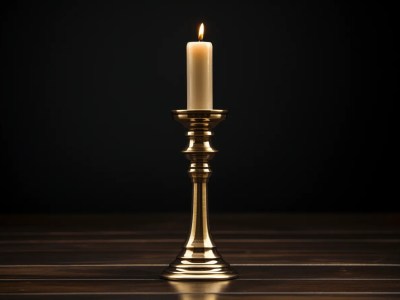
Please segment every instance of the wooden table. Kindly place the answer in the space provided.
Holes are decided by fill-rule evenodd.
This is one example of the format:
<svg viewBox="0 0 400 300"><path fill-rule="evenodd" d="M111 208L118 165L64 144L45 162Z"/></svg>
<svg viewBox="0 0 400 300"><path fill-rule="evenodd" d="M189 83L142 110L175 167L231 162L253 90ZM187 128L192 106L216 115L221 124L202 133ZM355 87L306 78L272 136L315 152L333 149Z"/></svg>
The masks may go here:
<svg viewBox="0 0 400 300"><path fill-rule="evenodd" d="M0 215L0 299L14 300L21 299L94 299L98 300L147 299L290 299L400 299L400 214L349 214L345 215L323 214L239 214L211 215L211 229L218 247L223 256L240 274L240 278L234 281L216 282L168 282L158 278L159 274L177 254L186 236L189 224L189 214L140 214L132 215Z"/></svg>

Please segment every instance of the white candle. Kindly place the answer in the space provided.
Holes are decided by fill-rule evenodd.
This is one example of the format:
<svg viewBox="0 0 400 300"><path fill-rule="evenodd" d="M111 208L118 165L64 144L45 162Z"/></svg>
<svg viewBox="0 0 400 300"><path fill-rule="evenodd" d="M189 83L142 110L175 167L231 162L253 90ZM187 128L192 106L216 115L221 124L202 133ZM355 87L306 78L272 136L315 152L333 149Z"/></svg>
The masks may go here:
<svg viewBox="0 0 400 300"><path fill-rule="evenodd" d="M209 42L204 42L202 41L204 33L204 26L202 22L199 31L199 42L189 42L187 45L187 110L206 110L213 109L213 100L212 77L212 44Z"/></svg>

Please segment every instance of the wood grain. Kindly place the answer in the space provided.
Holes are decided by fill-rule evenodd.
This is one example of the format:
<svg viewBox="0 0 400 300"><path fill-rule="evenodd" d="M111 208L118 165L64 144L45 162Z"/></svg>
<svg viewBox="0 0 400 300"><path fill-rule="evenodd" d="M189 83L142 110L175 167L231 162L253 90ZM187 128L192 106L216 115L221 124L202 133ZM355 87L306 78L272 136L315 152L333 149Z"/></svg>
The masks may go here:
<svg viewBox="0 0 400 300"><path fill-rule="evenodd" d="M185 239L189 220L187 215L126 215L36 216L32 215L0 216L0 299L98 299L268 299L318 299L322 300L345 299L400 299L400 215L391 214L367 215L335 215L331 214L293 215L271 214L239 215L214 215L212 232L220 251L240 274L240 279L229 282L167 282L159 279L159 274L176 255Z"/></svg>
<svg viewBox="0 0 400 300"><path fill-rule="evenodd" d="M353 280L380 280L395 279L400 280L400 266L395 267L391 266L284 266L241 266L233 265L240 274L239 280L297 280L301 279L310 280L340 280L344 279ZM4 266L0 267L0 279L5 280L47 280L51 279L60 280L109 280L122 279L137 280L158 279L158 276L167 265L156 266L73 266L64 265L60 266Z"/></svg>
<svg viewBox="0 0 400 300"><path fill-rule="evenodd" d="M317 285L319 293L334 294L352 293L367 294L391 294L398 293L400 288L400 281L388 279L383 281L369 280L325 280L317 282L308 280L302 280L298 279L289 281L283 280L266 280L262 281L240 280L236 280L229 282L211 283L193 282L168 282L161 280L94 280L96 281L66 280L14 281L12 280L0 282L0 289L4 293L57 293L61 294L70 293L78 293L121 294L125 293L136 294L193 293L204 293L216 291L218 293L240 293L246 291L247 294L280 294L303 293L313 294Z"/></svg>

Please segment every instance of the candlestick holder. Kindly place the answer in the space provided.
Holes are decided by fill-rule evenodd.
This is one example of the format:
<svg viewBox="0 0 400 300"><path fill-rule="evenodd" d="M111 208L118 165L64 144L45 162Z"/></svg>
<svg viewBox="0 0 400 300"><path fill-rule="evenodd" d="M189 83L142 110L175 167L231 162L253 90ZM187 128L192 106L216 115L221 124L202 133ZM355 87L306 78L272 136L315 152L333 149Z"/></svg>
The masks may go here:
<svg viewBox="0 0 400 300"><path fill-rule="evenodd" d="M193 187L193 201L191 226L189 235L182 250L177 257L161 275L162 278L169 280L227 280L232 279L238 276L228 263L223 260L217 249L209 231L207 201L207 186L211 171L209 166L209 162L214 156L217 151L210 146L210 139L212 135L212 129L219 123L225 119L227 112L226 110L173 110L174 119L182 124L188 129L189 145L183 152L190 161L189 175L192 181Z"/></svg>

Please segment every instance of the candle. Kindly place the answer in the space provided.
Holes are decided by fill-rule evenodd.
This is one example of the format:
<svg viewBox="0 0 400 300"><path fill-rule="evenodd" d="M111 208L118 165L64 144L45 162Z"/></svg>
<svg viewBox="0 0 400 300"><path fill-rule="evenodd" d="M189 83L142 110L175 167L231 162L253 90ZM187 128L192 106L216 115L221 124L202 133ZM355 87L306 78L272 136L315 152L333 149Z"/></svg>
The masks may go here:
<svg viewBox="0 0 400 300"><path fill-rule="evenodd" d="M187 110L208 110L213 109L212 73L212 43L202 41L204 34L204 24L202 23L199 29L198 42L189 42L186 49L187 51Z"/></svg>

